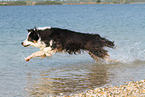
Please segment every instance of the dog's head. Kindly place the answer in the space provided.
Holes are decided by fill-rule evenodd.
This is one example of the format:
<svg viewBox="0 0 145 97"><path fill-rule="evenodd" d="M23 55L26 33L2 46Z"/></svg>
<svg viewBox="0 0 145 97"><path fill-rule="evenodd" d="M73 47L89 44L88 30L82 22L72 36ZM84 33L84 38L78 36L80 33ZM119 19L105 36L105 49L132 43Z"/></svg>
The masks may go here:
<svg viewBox="0 0 145 97"><path fill-rule="evenodd" d="M26 40L21 43L24 47L33 46L34 46L38 43L39 37L37 30L37 28L33 28L35 29L30 29L26 30L28 31L28 34Z"/></svg>

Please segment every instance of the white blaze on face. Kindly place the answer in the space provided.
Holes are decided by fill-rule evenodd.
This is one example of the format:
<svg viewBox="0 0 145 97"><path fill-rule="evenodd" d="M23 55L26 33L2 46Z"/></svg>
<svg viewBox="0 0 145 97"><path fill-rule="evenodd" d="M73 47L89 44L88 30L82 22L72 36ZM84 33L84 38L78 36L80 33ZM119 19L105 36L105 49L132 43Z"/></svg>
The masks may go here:
<svg viewBox="0 0 145 97"><path fill-rule="evenodd" d="M23 43L24 46L29 46L33 44L33 42L25 40Z"/></svg>
<svg viewBox="0 0 145 97"><path fill-rule="evenodd" d="M29 32L26 39L23 43L24 46L27 46L32 44L34 42L28 41L28 38L31 32Z"/></svg>

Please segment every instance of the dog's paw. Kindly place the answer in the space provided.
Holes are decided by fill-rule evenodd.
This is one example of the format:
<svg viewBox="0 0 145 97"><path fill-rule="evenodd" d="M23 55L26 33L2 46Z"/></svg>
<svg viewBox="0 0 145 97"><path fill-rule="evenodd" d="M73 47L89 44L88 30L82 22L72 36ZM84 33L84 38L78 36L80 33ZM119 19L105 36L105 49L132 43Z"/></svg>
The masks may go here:
<svg viewBox="0 0 145 97"><path fill-rule="evenodd" d="M26 61L30 61L30 58L25 58Z"/></svg>

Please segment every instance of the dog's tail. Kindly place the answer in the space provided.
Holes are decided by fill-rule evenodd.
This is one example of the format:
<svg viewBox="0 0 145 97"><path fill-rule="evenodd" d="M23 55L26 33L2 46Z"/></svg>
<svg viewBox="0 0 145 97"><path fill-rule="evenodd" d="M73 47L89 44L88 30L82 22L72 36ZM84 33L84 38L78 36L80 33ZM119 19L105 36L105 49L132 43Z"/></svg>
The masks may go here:
<svg viewBox="0 0 145 97"><path fill-rule="evenodd" d="M111 48L115 48L115 46L114 41L111 41L107 39L103 38L102 39L104 46L106 46Z"/></svg>

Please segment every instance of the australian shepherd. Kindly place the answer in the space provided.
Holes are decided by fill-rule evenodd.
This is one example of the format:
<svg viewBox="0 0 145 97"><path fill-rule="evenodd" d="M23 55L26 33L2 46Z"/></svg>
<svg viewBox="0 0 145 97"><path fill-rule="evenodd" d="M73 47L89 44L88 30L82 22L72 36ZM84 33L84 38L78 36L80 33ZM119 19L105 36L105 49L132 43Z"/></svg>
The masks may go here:
<svg viewBox="0 0 145 97"><path fill-rule="evenodd" d="M33 53L24 60L28 61L32 58L37 57L42 57L42 58L47 56L51 56L57 52L64 52L64 51L70 54L77 54L81 52L83 50L87 52L95 61L99 61L100 57L102 59L108 60L106 61L111 61L109 58L108 51L103 48L106 47L114 48L114 42L110 41L107 39L102 37L98 34L94 34L82 33L69 30L65 29L50 27L43 27L36 28L36 27L33 29L28 29L28 34L26 40L21 43L24 47L26 47L31 46L36 47L40 49L40 51Z"/></svg>

